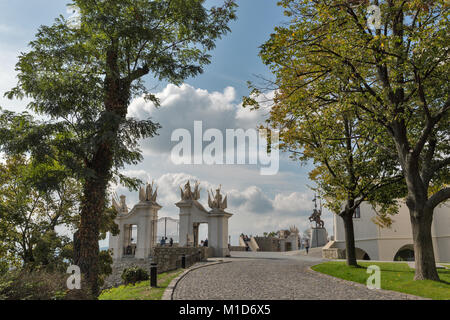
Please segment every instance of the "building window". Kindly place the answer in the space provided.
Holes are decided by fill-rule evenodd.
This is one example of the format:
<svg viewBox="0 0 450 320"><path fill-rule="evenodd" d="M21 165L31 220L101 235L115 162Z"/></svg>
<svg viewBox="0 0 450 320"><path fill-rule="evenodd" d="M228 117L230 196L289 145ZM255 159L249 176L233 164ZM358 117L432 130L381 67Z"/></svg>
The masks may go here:
<svg viewBox="0 0 450 320"><path fill-rule="evenodd" d="M361 217L360 208L359 206L358 206L355 211L353 217L355 219L359 218Z"/></svg>

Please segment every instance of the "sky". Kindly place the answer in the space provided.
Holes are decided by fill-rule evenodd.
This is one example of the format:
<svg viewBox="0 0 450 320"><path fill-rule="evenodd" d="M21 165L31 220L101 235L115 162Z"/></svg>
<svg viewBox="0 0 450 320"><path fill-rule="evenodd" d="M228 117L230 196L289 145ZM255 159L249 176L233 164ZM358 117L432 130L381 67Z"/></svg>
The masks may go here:
<svg viewBox="0 0 450 320"><path fill-rule="evenodd" d="M180 200L179 187L189 180L198 180L202 189L200 201L207 207L207 190L222 186L222 192L228 195L228 212L234 213L228 224L232 244L237 244L239 234L258 235L296 225L302 232L311 226L308 220L314 205L312 201L314 194L308 187L315 184L308 179L308 173L313 167L309 164L303 166L289 159L289 154L281 153L278 174L269 176L262 176L259 165L175 165L171 158L171 150L177 143L170 140L173 131L182 128L193 132L194 121L203 121L203 131L213 128L219 129L225 136L225 129L244 129L255 128L267 115L266 109L255 113L242 108L242 97L250 93L246 81L258 81L257 76L271 78L271 74L258 56L259 48L269 37L275 27L286 21L281 8L276 5L277 0L238 0L237 20L230 24L232 31L217 42L217 47L211 52L212 62L201 75L188 79L179 87L166 83L158 83L149 75L144 81L161 100L161 107L157 108L140 98L133 99L127 115L141 119L150 117L162 125L158 137L140 142L144 159L139 165L126 167L123 172L147 182L154 181L158 188L158 203L162 205L159 215L177 218L178 209L174 204ZM0 0L0 107L18 112L25 111L28 100L10 101L3 97L4 92L15 86L16 82L14 65L20 52L26 52L28 42L32 41L39 25L50 25L58 15L69 16L67 9L68 0ZM112 186L114 191L127 196L127 204L130 209L138 202L138 192L131 192L121 186ZM329 233L333 230L332 214L325 209L322 218ZM220 4L220 0L207 0L207 6ZM202 227L200 237L206 237L206 227Z"/></svg>

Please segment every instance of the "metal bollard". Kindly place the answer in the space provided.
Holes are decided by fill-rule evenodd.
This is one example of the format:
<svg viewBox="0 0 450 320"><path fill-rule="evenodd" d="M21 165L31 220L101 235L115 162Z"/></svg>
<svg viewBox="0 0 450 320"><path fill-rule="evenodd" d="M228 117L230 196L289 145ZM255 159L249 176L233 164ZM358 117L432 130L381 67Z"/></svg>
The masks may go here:
<svg viewBox="0 0 450 320"><path fill-rule="evenodd" d="M150 272L150 286L156 288L157 286L157 264L155 263L151 263Z"/></svg>
<svg viewBox="0 0 450 320"><path fill-rule="evenodd" d="M181 268L185 269L186 267L186 256L184 255L182 255L181 260Z"/></svg>

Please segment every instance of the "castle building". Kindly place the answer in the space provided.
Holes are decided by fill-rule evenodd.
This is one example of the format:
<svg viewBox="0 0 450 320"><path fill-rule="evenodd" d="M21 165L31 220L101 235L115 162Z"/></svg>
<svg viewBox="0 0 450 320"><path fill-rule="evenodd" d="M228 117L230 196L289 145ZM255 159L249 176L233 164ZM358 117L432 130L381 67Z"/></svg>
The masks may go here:
<svg viewBox="0 0 450 320"><path fill-rule="evenodd" d="M362 203L356 212L353 219L354 226L356 253L357 259L392 261L414 261L414 254L412 232L409 210L404 202L400 207L398 214L392 217L393 222L390 227L381 227L373 222L376 214L371 205L367 203ZM450 203L445 203L435 208L433 217L432 232L432 236L435 258L436 262L450 262ZM344 225L342 219L334 214L334 241L330 241L323 249L323 255L327 258L345 258L345 236Z"/></svg>

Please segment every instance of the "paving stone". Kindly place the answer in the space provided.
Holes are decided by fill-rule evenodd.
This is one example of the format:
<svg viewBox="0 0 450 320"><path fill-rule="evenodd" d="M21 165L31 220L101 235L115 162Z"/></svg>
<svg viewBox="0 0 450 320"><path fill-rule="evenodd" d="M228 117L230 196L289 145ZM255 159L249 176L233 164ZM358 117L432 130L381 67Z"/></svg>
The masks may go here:
<svg viewBox="0 0 450 320"><path fill-rule="evenodd" d="M288 256L281 253L243 253L233 253L234 258L224 259L227 263L214 265L192 271L179 281L175 289L173 297L176 300L187 300L191 299L200 300L217 299L222 300L294 300L323 299L354 300L367 299L371 300L388 299L408 299L412 298L401 293L373 290L309 271L308 267L318 263L320 259L306 256L299 254L295 256Z"/></svg>

